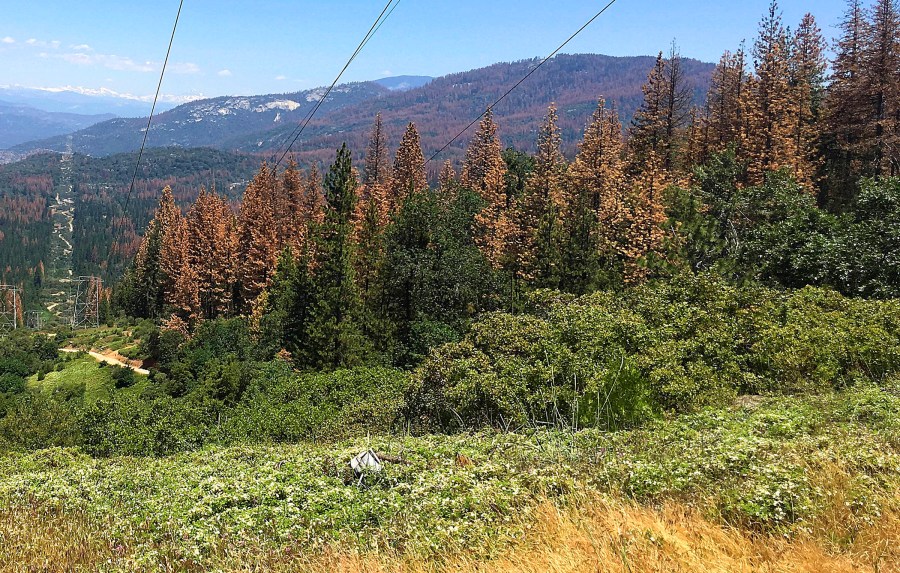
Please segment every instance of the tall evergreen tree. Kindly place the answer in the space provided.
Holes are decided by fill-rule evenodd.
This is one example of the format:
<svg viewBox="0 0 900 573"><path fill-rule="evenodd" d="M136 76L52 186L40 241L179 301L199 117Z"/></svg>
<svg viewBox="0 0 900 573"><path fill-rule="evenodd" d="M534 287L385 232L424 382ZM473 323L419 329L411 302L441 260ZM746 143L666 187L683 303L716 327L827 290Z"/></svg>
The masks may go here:
<svg viewBox="0 0 900 573"><path fill-rule="evenodd" d="M391 202L392 211L396 210L406 197L413 191L418 191L427 188L427 181L425 169L425 161L421 147L419 134L414 123L410 122L407 127L395 157L393 168L393 190Z"/></svg>
<svg viewBox="0 0 900 573"><path fill-rule="evenodd" d="M161 317L166 301L166 294L172 287L172 269L165 266L166 262L162 260L163 239L167 231L177 223L183 215L175 203L171 188L167 185L162 192L159 203L153 218L149 224L142 240L133 265L127 277L130 286L128 306L129 311L135 317L156 318Z"/></svg>
<svg viewBox="0 0 900 573"><path fill-rule="evenodd" d="M820 146L820 112L825 89L825 76L827 65L825 55L826 45L814 18L811 14L806 14L793 37L790 64L790 72L792 92L792 137L796 155L793 173L798 182L805 185L808 190L813 191L813 181L821 165Z"/></svg>
<svg viewBox="0 0 900 573"><path fill-rule="evenodd" d="M497 127L493 120L492 110L488 109L481 121L477 132L468 146L461 176L461 184L478 194L486 204L476 218L476 242L494 268L499 268L506 262L509 242L513 234L513 222L510 217L512 198L507 196L505 182L506 164L503 159L500 142L496 135Z"/></svg>
<svg viewBox="0 0 900 573"><path fill-rule="evenodd" d="M747 153L749 162L748 173L751 183L761 183L766 172L787 167L793 169L800 159L793 137L792 104L792 91L790 85L790 50L787 33L782 23L781 14L776 0L772 0L766 17L762 20L758 37L754 45L755 75L748 83L748 88L745 92L745 109Z"/></svg>
<svg viewBox="0 0 900 573"><path fill-rule="evenodd" d="M564 206L564 181L566 170L566 163L561 151L561 137L556 106L552 103L540 129L537 143L538 151L534 159L534 167L525 187L525 193L519 209L516 231L519 235L516 247L519 262L518 266L523 277L534 280L538 286L554 287L559 285L561 269L561 258L560 245L562 238L561 212Z"/></svg>
<svg viewBox="0 0 900 573"><path fill-rule="evenodd" d="M360 363L365 357L367 343L362 334L360 322L361 303L354 270L355 247L353 241L354 228L352 219L357 200L357 179L352 166L351 155L345 143L338 151L336 159L324 178L325 206L324 218L316 235L313 288L315 299L310 312L306 336L305 352L311 365L318 368L336 368Z"/></svg>
<svg viewBox="0 0 900 573"><path fill-rule="evenodd" d="M249 312L256 299L264 290L275 267L279 252L272 198L274 194L274 175L264 163L257 174L246 189L238 220L239 234L239 263L238 275L241 297L240 309L244 312Z"/></svg>

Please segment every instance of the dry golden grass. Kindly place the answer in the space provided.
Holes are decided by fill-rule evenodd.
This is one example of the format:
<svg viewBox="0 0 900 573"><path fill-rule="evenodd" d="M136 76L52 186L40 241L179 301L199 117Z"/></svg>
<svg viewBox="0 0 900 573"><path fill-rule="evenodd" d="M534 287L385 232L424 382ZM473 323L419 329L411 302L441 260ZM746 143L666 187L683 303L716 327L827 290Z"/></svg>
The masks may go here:
<svg viewBox="0 0 900 573"><path fill-rule="evenodd" d="M0 509L0 571L33 572L62 572L95 571L98 565L113 557L113 553L105 542L99 529L91 526L82 515L65 515L47 508L33 506Z"/></svg>
<svg viewBox="0 0 900 573"><path fill-rule="evenodd" d="M228 548L204 565L170 561L162 547L159 571L208 570L236 572L287 571L387 573L492 572L555 573L667 573L682 572L759 573L900 572L900 518L893 512L884 513L878 521L859 528L851 540L832 541L834 532L827 531L837 513L814 525L814 533L806 539L786 539L752 534L712 523L686 505L670 502L656 509L599 498L594 498L562 511L550 503L542 504L529 534L493 559L484 560L460 554L424 561L408 555L362 555L338 549L326 554L304 555L288 548L276 552L250 547L244 549ZM80 516L65 516L49 511L8 510L0 512L0 572L93 571L99 568L126 571L139 570L127 550L108 546L101 529Z"/></svg>

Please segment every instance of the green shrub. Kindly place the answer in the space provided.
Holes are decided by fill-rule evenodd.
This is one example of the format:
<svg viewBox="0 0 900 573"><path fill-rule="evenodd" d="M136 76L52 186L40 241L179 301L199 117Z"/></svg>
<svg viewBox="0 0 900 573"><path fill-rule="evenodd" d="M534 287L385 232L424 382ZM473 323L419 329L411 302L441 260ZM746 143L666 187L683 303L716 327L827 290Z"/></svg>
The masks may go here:
<svg viewBox="0 0 900 573"><path fill-rule="evenodd" d="M405 412L410 421L428 430L479 426L512 427L534 425L618 427L638 424L662 410L688 412L710 405L726 405L740 393L779 393L822 392L866 381L881 384L900 370L900 301L866 301L846 298L831 290L808 287L789 294L758 287L735 287L711 276L687 275L614 294L601 292L574 299L545 291L537 292L528 305L533 314L490 313L481 317L462 341L436 349L414 374Z"/></svg>

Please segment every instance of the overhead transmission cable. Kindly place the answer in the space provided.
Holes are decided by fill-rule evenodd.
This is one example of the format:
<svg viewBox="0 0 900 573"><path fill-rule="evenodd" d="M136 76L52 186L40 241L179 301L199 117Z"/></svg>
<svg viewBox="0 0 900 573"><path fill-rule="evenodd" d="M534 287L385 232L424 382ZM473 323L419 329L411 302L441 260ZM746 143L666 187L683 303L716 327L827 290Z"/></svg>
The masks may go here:
<svg viewBox="0 0 900 573"><path fill-rule="evenodd" d="M430 163L438 156L442 153L469 129L479 121L491 110L508 96L542 66L557 54L577 36L615 4L617 0L612 0L607 4L580 28L550 54L542 60L515 84L496 100L492 103L476 118L458 133L440 149L431 156L426 162L426 164Z"/></svg>
<svg viewBox="0 0 900 573"><path fill-rule="evenodd" d="M172 30L164 62L161 71L151 110L144 133L140 149L133 172L129 189L123 211L123 214L127 214L128 208L135 184L137 174L149 133L161 89L172 47L184 1L180 0L178 9Z"/></svg>
<svg viewBox="0 0 900 573"><path fill-rule="evenodd" d="M278 147L282 148L285 142L290 142L275 163L272 171L276 171L278 167L291 150L316 113L352 63L397 7L401 0L389 0L380 14L340 72L316 104L298 125L282 142Z"/></svg>

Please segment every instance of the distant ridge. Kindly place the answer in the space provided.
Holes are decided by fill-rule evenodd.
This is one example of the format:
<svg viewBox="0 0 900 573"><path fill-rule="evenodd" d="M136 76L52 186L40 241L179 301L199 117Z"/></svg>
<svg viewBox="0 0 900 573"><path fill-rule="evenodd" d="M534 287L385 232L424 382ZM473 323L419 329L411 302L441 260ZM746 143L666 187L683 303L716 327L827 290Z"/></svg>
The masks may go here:
<svg viewBox="0 0 900 573"><path fill-rule="evenodd" d="M390 144L396 146L408 121L417 123L426 155L442 147L451 136L484 111L486 107L537 64L536 58L491 66L432 79L420 76L405 76L338 86L292 149L301 161L330 161L336 148L346 141L358 158L364 153L369 130L376 113L382 113ZM532 149L540 121L551 101L558 105L565 153L571 155L600 96L619 111L626 126L642 99L642 86L656 59L650 56L616 57L589 54L561 55L552 58L494 110L503 143L524 150ZM148 146L210 147L256 153L269 153L281 149L291 132L323 93L322 88L289 94L211 98L183 104L154 118ZM73 133L72 141L76 152L98 156L137 150L146 120L116 119ZM686 80L694 87L695 103L702 103L715 65L685 58L683 64ZM64 136L25 143L11 149L19 153L41 148L62 152L68 139ZM459 159L468 140L466 134L441 158Z"/></svg>
<svg viewBox="0 0 900 573"><path fill-rule="evenodd" d="M113 114L89 115L70 113L49 112L19 103L0 101L0 151L28 141L66 134L115 117Z"/></svg>

